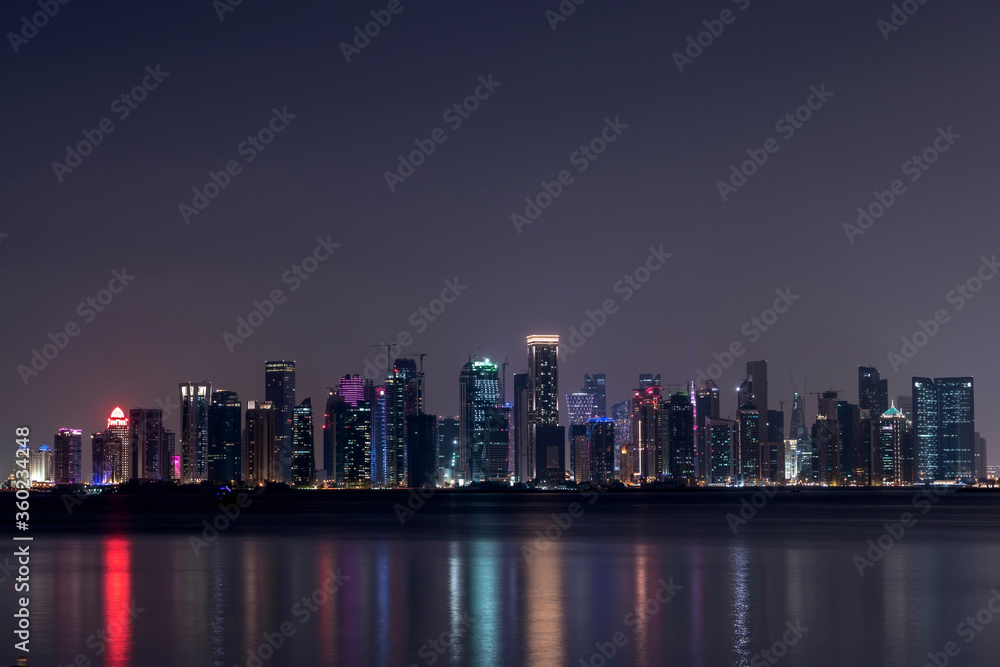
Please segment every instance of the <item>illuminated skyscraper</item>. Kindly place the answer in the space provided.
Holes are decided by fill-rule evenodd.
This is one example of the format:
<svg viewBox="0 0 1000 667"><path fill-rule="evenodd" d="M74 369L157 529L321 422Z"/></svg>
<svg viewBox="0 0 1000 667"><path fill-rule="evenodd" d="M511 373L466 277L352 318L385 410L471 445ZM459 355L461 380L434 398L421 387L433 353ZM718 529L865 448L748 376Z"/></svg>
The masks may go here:
<svg viewBox="0 0 1000 667"><path fill-rule="evenodd" d="M585 383L582 391L594 395L592 418L606 418L606 377L604 373L596 373L592 375L585 375Z"/></svg>
<svg viewBox="0 0 1000 667"><path fill-rule="evenodd" d="M939 432L941 457L940 474L942 479L953 480L973 481L975 477L975 445L974 384L973 377L935 378L935 385L939 394L940 428Z"/></svg>
<svg viewBox="0 0 1000 667"><path fill-rule="evenodd" d="M918 482L929 482L939 479L941 462L940 433L940 396L932 378L912 377L912 398L916 477Z"/></svg>
<svg viewBox="0 0 1000 667"><path fill-rule="evenodd" d="M313 484L314 478L314 441L312 408L310 399L306 398L293 410L292 453L291 465L292 469L292 484L296 486L308 486Z"/></svg>
<svg viewBox="0 0 1000 667"><path fill-rule="evenodd" d="M708 439L708 434L706 426L708 419L719 419L720 393L719 387L709 379L709 384L699 389L696 394L695 407L695 425L698 479L708 481L711 468Z"/></svg>
<svg viewBox="0 0 1000 667"><path fill-rule="evenodd" d="M30 453L30 481L33 483L51 483L53 480L53 461L52 452L48 444L44 440L37 450Z"/></svg>
<svg viewBox="0 0 1000 667"><path fill-rule="evenodd" d="M500 443L499 423L502 417L495 412L503 407L497 365L487 359L483 361L469 361L463 366L459 381L459 477L467 482L495 479L501 474L498 469L499 452L494 450L502 446L505 450L502 459L506 460L506 440ZM508 431L504 427L501 431L505 437Z"/></svg>
<svg viewBox="0 0 1000 667"><path fill-rule="evenodd" d="M757 484L760 480L760 455L761 451L760 440L760 411L754 406L750 404L745 404L738 410L738 451L739 455L738 474L739 480L744 484L748 485Z"/></svg>
<svg viewBox="0 0 1000 667"><path fill-rule="evenodd" d="M860 410L869 410L872 417L877 418L889 409L888 390L888 379L880 379L880 373L876 368L872 367L859 366L858 375L858 388L859 401L858 406Z"/></svg>
<svg viewBox="0 0 1000 667"><path fill-rule="evenodd" d="M631 427L636 448L636 455L633 461L634 472L640 481L658 481L664 476L666 469L663 438L668 420L663 413L661 390L659 385L653 384L644 389L636 390L633 398Z"/></svg>
<svg viewBox="0 0 1000 667"><path fill-rule="evenodd" d="M244 464L244 480L251 485L261 485L268 482L283 481L283 476L276 467L281 465L280 457L275 456L276 448L276 410L271 402L248 401L246 410L245 443L243 456Z"/></svg>
<svg viewBox="0 0 1000 667"><path fill-rule="evenodd" d="M181 483L196 483L206 479L208 440L208 410L211 393L211 384L207 382L199 383L183 383L179 384L181 419L180 447Z"/></svg>
<svg viewBox="0 0 1000 667"><path fill-rule="evenodd" d="M691 400L691 396L681 390L670 396L667 410L669 473L674 479L693 479L695 475L695 435L694 406Z"/></svg>
<svg viewBox="0 0 1000 667"><path fill-rule="evenodd" d="M61 428L54 438L54 480L54 484L70 484L82 482L81 469L82 441L82 430Z"/></svg>
<svg viewBox="0 0 1000 667"><path fill-rule="evenodd" d="M387 430L386 411L387 405L386 388L383 384L373 389L371 434L370 435L371 445L370 450L371 480L372 486L376 488L386 488L386 477L388 449L387 444Z"/></svg>
<svg viewBox="0 0 1000 667"><path fill-rule="evenodd" d="M974 456L974 476L977 481L985 480L987 477L987 456L986 441L977 431L974 435L975 439Z"/></svg>
<svg viewBox="0 0 1000 667"><path fill-rule="evenodd" d="M635 447L632 437L631 409L631 401L621 401L614 404L611 417L614 422L615 452L615 470L620 481L631 483L631 472L625 473L621 461L621 453Z"/></svg>
<svg viewBox="0 0 1000 667"><path fill-rule="evenodd" d="M275 416L275 454L279 459L270 467L281 473L281 479L274 480L291 484L291 457L293 420L294 416L296 380L296 366L294 361L285 360L265 361L265 400L274 406Z"/></svg>
<svg viewBox="0 0 1000 667"><path fill-rule="evenodd" d="M439 456L438 467L452 472L446 473L449 479L458 466L459 448L459 419L455 417L440 417L438 421L438 429L439 439L438 452Z"/></svg>
<svg viewBox="0 0 1000 667"><path fill-rule="evenodd" d="M590 452L587 422L580 424L572 424L569 428L570 458L572 464L574 481L579 484L590 480Z"/></svg>
<svg viewBox="0 0 1000 667"><path fill-rule="evenodd" d="M105 483L122 483L133 477L130 452L129 422L120 407L115 407L107 421L107 431L111 433L114 442L113 447L118 449L112 454L115 461L112 477L113 481Z"/></svg>
<svg viewBox="0 0 1000 667"><path fill-rule="evenodd" d="M386 375L385 387L386 461L385 485L391 488L405 485L407 469L406 460L406 418L417 414L422 398L422 379L417 372L414 360L402 358L395 360L392 370Z"/></svg>
<svg viewBox="0 0 1000 667"><path fill-rule="evenodd" d="M654 375L650 373L644 373L639 375L639 390L644 391L649 388L654 387L662 387L661 377L660 374Z"/></svg>
<svg viewBox="0 0 1000 667"><path fill-rule="evenodd" d="M323 430L323 458L325 477L328 483L335 486L341 486L343 482L342 478L338 480L337 475L338 469L342 474L343 466L342 460L338 466L335 444L335 403L344 400L333 389L329 388L324 415Z"/></svg>
<svg viewBox="0 0 1000 667"><path fill-rule="evenodd" d="M434 488L437 484L438 454L438 434L437 427L438 421L436 415L421 413L407 417L407 445L408 451L407 460L408 464L407 479L410 486L416 488Z"/></svg>
<svg viewBox="0 0 1000 667"><path fill-rule="evenodd" d="M152 480L169 479L168 458L165 449L162 409L158 408L151 409L131 408L129 414L129 441L131 468L131 478Z"/></svg>
<svg viewBox="0 0 1000 667"><path fill-rule="evenodd" d="M578 392L565 395L570 426L577 425L585 425L588 420L593 417L594 407L594 395L586 392Z"/></svg>
<svg viewBox="0 0 1000 667"><path fill-rule="evenodd" d="M166 455L166 467L162 470L163 480L169 480L178 481L181 477L181 469L180 456L177 452L176 439L176 434L172 431L164 428L163 435L163 450Z"/></svg>
<svg viewBox="0 0 1000 667"><path fill-rule="evenodd" d="M337 465L344 467L335 474L345 488L354 489L371 488L371 440L372 410L370 401L362 400L352 405L339 396L333 405L335 420L335 445Z"/></svg>
<svg viewBox="0 0 1000 667"><path fill-rule="evenodd" d="M904 472L904 454L903 449L908 423L904 415L893 405L879 418L879 433L877 454L873 463L873 483L878 486L897 486L906 483L906 476Z"/></svg>
<svg viewBox="0 0 1000 667"><path fill-rule="evenodd" d="M709 465L709 472L707 481L713 484L730 484L737 479L739 457L736 449L739 422L718 418L709 418L706 423Z"/></svg>
<svg viewBox="0 0 1000 667"><path fill-rule="evenodd" d="M538 465L538 461L548 461L549 457L538 450L538 426L557 426L559 422L558 383L558 335L530 335L526 337L528 361L528 418L529 437L528 450L535 453L535 477L541 477L543 472ZM548 431L546 437L546 447L552 446L553 431ZM565 451L561 457L565 466Z"/></svg>
<svg viewBox="0 0 1000 667"><path fill-rule="evenodd" d="M232 391L217 390L212 392L208 415L208 428L209 432L206 472L208 481L231 482L242 479L242 453L243 448L241 428L242 424L242 407L237 393Z"/></svg>
<svg viewBox="0 0 1000 667"><path fill-rule="evenodd" d="M95 485L106 485L120 483L119 475L121 470L121 457L124 448L117 436L106 429L105 431L92 433L91 438L92 466L92 480Z"/></svg>

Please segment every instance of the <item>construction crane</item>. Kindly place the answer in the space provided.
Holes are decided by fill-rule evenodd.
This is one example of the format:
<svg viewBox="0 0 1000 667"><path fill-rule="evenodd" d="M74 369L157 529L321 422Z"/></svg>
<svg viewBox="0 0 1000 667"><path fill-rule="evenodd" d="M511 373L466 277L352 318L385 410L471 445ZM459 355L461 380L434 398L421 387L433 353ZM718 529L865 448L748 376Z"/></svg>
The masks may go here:
<svg viewBox="0 0 1000 667"><path fill-rule="evenodd" d="M386 367L387 372L392 369L391 351L392 347L399 347L399 343L391 342L389 343L380 343L372 345L369 347L380 348L385 348L387 354L387 358Z"/></svg>
<svg viewBox="0 0 1000 667"><path fill-rule="evenodd" d="M423 372L423 358L429 354L427 353L414 353L413 356L418 356L420 361L420 366L419 371L422 376Z"/></svg>

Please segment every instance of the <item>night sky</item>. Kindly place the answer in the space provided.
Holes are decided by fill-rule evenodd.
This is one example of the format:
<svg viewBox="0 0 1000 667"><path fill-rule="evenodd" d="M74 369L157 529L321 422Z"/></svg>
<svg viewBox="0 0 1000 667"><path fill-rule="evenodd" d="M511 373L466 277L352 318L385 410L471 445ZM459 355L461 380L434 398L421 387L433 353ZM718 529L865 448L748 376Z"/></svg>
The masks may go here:
<svg viewBox="0 0 1000 667"><path fill-rule="evenodd" d="M1000 8L994 2L927 2L886 40L878 24L894 12L890 2L813 3L753 0L672 3L584 2L553 30L545 13L558 2L401 2L402 11L348 63L341 47L388 2L243 2L221 20L211 0L147 3L70 1L15 53L8 34L3 46L0 259L4 307L1 429L13 449L15 425L30 424L34 447L64 426L84 429L84 475L90 475L89 438L115 406L130 408L177 400L177 382L206 379L247 399L264 399L263 361L293 358L298 364L298 399L311 397L321 416L326 388L379 352L372 344L412 335L404 354L425 353L429 410L457 415L459 370L471 352L509 363L507 378L526 368L525 334L570 332L610 298L615 312L560 368L560 393L579 390L585 373L607 372L609 405L628 396L640 372L662 373L664 383L684 383L738 340L746 350L721 377L723 415L735 413L735 391L748 359L769 360L772 408L792 395L791 372L800 392L836 388L856 403L858 364L875 365L890 381L890 397L909 393L910 376L976 376L977 428L990 443L990 462L1000 462L1000 366L995 349L1000 280L987 282L971 301L947 296L1000 250L995 213L1000 203L996 165ZM286 301L231 353L222 337L276 288ZM896 373L887 357L941 308L948 322ZM448 138L392 191L384 175L440 127ZM26 386L18 369L71 321L80 331ZM777 151L724 202L717 183L770 139ZM511 218L566 169L573 180L533 222L517 229ZM844 230L898 178L906 191L861 235ZM672 255L628 300L614 287L661 246ZM754 341L740 330L788 288L799 299ZM178 210L233 159L239 172L196 216ZM295 290L282 276L313 253L319 237L341 245ZM107 117L115 128L70 172L52 167ZM426 329L410 316L440 296L447 280L467 287ZM80 308L123 269L135 278L98 314ZM680 72L673 56L706 26L725 30ZM811 88L832 93L791 135L775 123L810 100ZM10 0L0 12L3 32L19 32L36 2ZM481 88L480 76L494 89L460 125L443 113ZM934 144L940 130L952 137L934 165L904 173L904 163ZM283 129L259 152L240 145L271 122L276 109L286 115ZM595 160L572 155L609 126L618 122L617 136ZM165 73L134 110L114 100L151 78L146 67Z"/></svg>

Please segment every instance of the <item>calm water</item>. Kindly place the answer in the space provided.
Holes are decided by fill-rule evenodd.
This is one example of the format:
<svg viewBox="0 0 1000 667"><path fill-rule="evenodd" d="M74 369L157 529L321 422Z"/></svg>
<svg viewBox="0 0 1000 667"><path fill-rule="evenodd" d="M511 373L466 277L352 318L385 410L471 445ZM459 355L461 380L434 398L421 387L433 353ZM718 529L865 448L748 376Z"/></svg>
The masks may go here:
<svg viewBox="0 0 1000 667"><path fill-rule="evenodd" d="M154 516L147 500L91 498L70 517L54 506L32 545L32 666L69 665L82 653L91 664L117 666L260 665L557 665L604 664L595 643L616 651L606 665L746 665L771 663L756 654L775 645L774 665L922 665L951 640L959 646L952 665L995 665L1000 647L1000 621L980 615L981 631L961 630L958 624L987 606L993 589L1000 590L1000 494L951 494L923 514L911 504L915 493L779 493L734 533L726 519L750 493L721 492L706 494L622 494L588 498L575 494L489 495L435 495L401 526L392 505L406 496L343 495L335 502L294 502L260 496L214 541L196 553L189 539L200 532L201 519L216 517L204 499L158 499ZM862 577L853 559L907 510L917 522ZM535 531L557 535L553 514L569 513L571 502L581 503L572 524L554 540L539 539ZM277 650L259 649L269 633L276 644L283 624L288 635ZM10 620L14 601L8 580L1 611ZM2 665L14 662L10 641L3 646ZM324 601L323 584L335 589L338 568L342 584ZM317 592L311 611L301 600ZM546 549L525 556L532 544ZM96 634L110 627L109 642ZM249 649L267 658L255 663Z"/></svg>

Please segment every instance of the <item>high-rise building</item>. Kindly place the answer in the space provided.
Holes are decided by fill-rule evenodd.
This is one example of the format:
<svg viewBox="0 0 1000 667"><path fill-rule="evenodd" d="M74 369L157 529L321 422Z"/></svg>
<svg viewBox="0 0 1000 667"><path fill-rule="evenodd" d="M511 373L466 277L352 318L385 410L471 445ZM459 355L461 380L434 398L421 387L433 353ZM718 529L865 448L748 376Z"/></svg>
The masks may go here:
<svg viewBox="0 0 1000 667"><path fill-rule="evenodd" d="M273 481L291 484L292 431L294 415L296 380L296 365L294 361L285 360L265 361L265 401L274 405L275 423L275 455L278 459L271 467L281 477Z"/></svg>
<svg viewBox="0 0 1000 667"><path fill-rule="evenodd" d="M116 406L107 421L107 430L112 434L115 444L118 449L114 454L115 466L112 477L114 481L105 483L122 483L133 477L132 472L132 458L130 454L130 447L129 422L121 408Z"/></svg>
<svg viewBox="0 0 1000 667"><path fill-rule="evenodd" d="M372 421L370 437L371 445L370 455L371 463L371 483L374 488L385 488L387 484L387 474L388 456L386 411L387 405L386 388L383 384L373 388L373 394L371 416Z"/></svg>
<svg viewBox="0 0 1000 667"><path fill-rule="evenodd" d="M385 485L391 488L405 485L407 469L406 458L406 418L417 414L419 401L419 386L423 381L417 377L415 362L411 359L397 359L385 379L385 392L386 466Z"/></svg>
<svg viewBox="0 0 1000 667"><path fill-rule="evenodd" d="M709 464L708 482L714 484L731 484L736 480L738 473L739 452L735 449L739 423L732 420L717 418L709 418L706 422Z"/></svg>
<svg viewBox="0 0 1000 667"><path fill-rule="evenodd" d="M51 483L53 480L53 461L52 452L47 442L43 441L37 451L30 452L29 461L29 468L30 481L33 483Z"/></svg>
<svg viewBox="0 0 1000 667"><path fill-rule="evenodd" d="M437 485L438 457L438 444L439 440L437 415L420 412L415 415L407 416L407 462L408 466L407 475L408 484L416 489L422 487L433 488Z"/></svg>
<svg viewBox="0 0 1000 667"><path fill-rule="evenodd" d="M977 431L974 435L975 442L973 459L974 461L974 476L977 481L981 481L987 479L987 454L986 441Z"/></svg>
<svg viewBox="0 0 1000 667"><path fill-rule="evenodd" d="M230 482L242 480L242 408L237 392L216 389L212 393L208 413L208 444L206 470L207 480L215 482Z"/></svg>
<svg viewBox="0 0 1000 667"><path fill-rule="evenodd" d="M709 454L708 437L706 426L706 419L718 419L720 415L720 391L717 385L709 379L710 384L699 389L695 395L695 414L696 458L698 474L698 478L707 481L710 474L711 467Z"/></svg>
<svg viewBox="0 0 1000 667"><path fill-rule="evenodd" d="M895 403L896 407L906 418L911 424L914 420L913 401L912 393L905 396L898 396Z"/></svg>
<svg viewBox="0 0 1000 667"><path fill-rule="evenodd" d="M695 406L692 402L690 395L682 391L678 391L670 396L667 408L668 432L669 474L675 479L694 479L696 474L695 453Z"/></svg>
<svg viewBox="0 0 1000 667"><path fill-rule="evenodd" d="M972 480L975 474L974 455L975 442L974 383L972 377L939 378L935 379L914 377L912 381L916 470L917 480L924 482L936 480Z"/></svg>
<svg viewBox="0 0 1000 667"><path fill-rule="evenodd" d="M599 417L588 420L586 427L587 431L589 462L589 480L596 483L607 483L617 478L614 467L615 457L615 422L611 419Z"/></svg>
<svg viewBox="0 0 1000 667"><path fill-rule="evenodd" d="M248 401L246 410L245 445L243 457L245 470L243 479L250 484L259 486L268 482L282 481L284 477L279 477L277 467L280 463L280 458L276 456L276 409L270 401Z"/></svg>
<svg viewBox="0 0 1000 667"><path fill-rule="evenodd" d="M586 422L593 416L594 408L594 395L586 392L576 392L565 395L569 421L569 425L586 425Z"/></svg>
<svg viewBox="0 0 1000 667"><path fill-rule="evenodd" d="M636 450L633 460L634 472L640 481L659 481L665 473L666 460L664 456L664 426L668 421L663 414L661 387L656 384L651 384L644 389L635 390L633 398L631 426Z"/></svg>
<svg viewBox="0 0 1000 667"><path fill-rule="evenodd" d="M631 401L621 401L614 404L612 408L612 418L614 422L615 450L615 471L619 480L628 483L632 483L631 472L625 474L621 462L621 452L630 451L635 445L632 438Z"/></svg>
<svg viewBox="0 0 1000 667"><path fill-rule="evenodd" d="M446 478L450 479L458 467L459 453L459 419L455 417L439 417L438 424L438 467L450 472L446 473Z"/></svg>
<svg viewBox="0 0 1000 667"><path fill-rule="evenodd" d="M534 453L530 446L529 425L528 421L530 388L529 373L515 373L513 377L514 386L513 407L512 411L513 419L512 426L515 452L515 474L517 482L524 483L530 481L536 477L534 465L535 461Z"/></svg>
<svg viewBox="0 0 1000 667"><path fill-rule="evenodd" d="M558 379L558 335L530 335L526 337L528 361L528 417L529 438L528 449L535 454L536 469L535 473L536 477L549 476L547 467L538 468L538 462L550 460L545 452L539 451L538 426L555 426L559 424ZM550 447L554 431L547 430L545 448ZM565 450L561 457L565 466Z"/></svg>
<svg viewBox="0 0 1000 667"><path fill-rule="evenodd" d="M870 446L870 442L859 441L860 417L860 410L858 406L851 404L846 401L837 401L838 445L840 453L840 465L839 476L844 484L858 484L864 482L864 472L868 467L868 459L866 454L865 447Z"/></svg>
<svg viewBox="0 0 1000 667"><path fill-rule="evenodd" d="M879 417L877 456L874 456L872 481L875 486L898 486L906 483L904 450L904 442L908 428L908 421L902 413L893 405Z"/></svg>
<svg viewBox="0 0 1000 667"><path fill-rule="evenodd" d="M82 447L82 429L61 428L54 438L54 451L53 455L54 467L53 480L55 484L73 484L82 482L81 469Z"/></svg>
<svg viewBox="0 0 1000 667"><path fill-rule="evenodd" d="M196 483L206 479L206 473L208 442L208 409L212 388L209 382L183 383L179 384L181 419L180 448L181 474L181 483Z"/></svg>
<svg viewBox="0 0 1000 667"><path fill-rule="evenodd" d="M181 478L181 456L177 453L176 438L176 434L172 431L164 428L163 435L163 450L166 456L166 466L163 472L163 480L168 480L179 481Z"/></svg>
<svg viewBox="0 0 1000 667"><path fill-rule="evenodd" d="M660 374L654 375L650 373L643 373L639 375L639 390L644 391L652 387L662 387L661 377Z"/></svg>
<svg viewBox="0 0 1000 667"><path fill-rule="evenodd" d="M566 455L566 427L554 424L535 424L534 428L536 461L535 466L537 479L546 483L553 484L564 483L568 478Z"/></svg>
<svg viewBox="0 0 1000 667"><path fill-rule="evenodd" d="M343 471L342 461L338 467L335 445L335 417L334 406L336 402L345 400L329 387L324 416L323 429L323 465L326 481L330 484L336 486L342 486L342 479L337 480L337 470Z"/></svg>
<svg viewBox="0 0 1000 667"><path fill-rule="evenodd" d="M162 409L158 408L149 409L133 408L129 411L128 429L132 479L154 480L169 479L168 462L165 447Z"/></svg>
<svg viewBox="0 0 1000 667"><path fill-rule="evenodd" d="M101 432L92 433L91 440L92 464L92 479L94 484L101 485L119 484L123 482L121 475L123 469L122 458L125 453L125 449L118 434L113 433L109 428Z"/></svg>
<svg viewBox="0 0 1000 667"><path fill-rule="evenodd" d="M500 476L499 463L501 457L498 448L503 448L504 452L502 457L505 462L507 443L506 438L501 442L499 437L508 435L506 427L500 428L502 418L495 412L502 407L498 366L487 359L483 361L469 361L463 366L459 380L459 477L467 482L494 479ZM506 477L506 466L502 477Z"/></svg>
<svg viewBox="0 0 1000 667"><path fill-rule="evenodd" d="M291 478L293 486L311 486L314 481L314 436L312 407L310 398L305 398L293 411L292 450L291 466L292 472Z"/></svg>
<svg viewBox="0 0 1000 667"><path fill-rule="evenodd" d="M582 424L573 424L569 426L570 457L572 462L574 480L579 484L590 480L590 458L588 428L586 422Z"/></svg>
<svg viewBox="0 0 1000 667"><path fill-rule="evenodd" d="M337 471L336 476L341 482L344 488L353 489L371 488L371 438L372 410L370 401L362 400L353 405L339 397L334 406L335 445L337 465L343 467Z"/></svg>
<svg viewBox="0 0 1000 667"><path fill-rule="evenodd" d="M606 418L606 375L603 373L596 373L592 375L585 375L585 383L582 391L594 395L592 418Z"/></svg>
<svg viewBox="0 0 1000 667"><path fill-rule="evenodd" d="M859 366L858 377L858 388L859 401L858 406L860 410L869 410L872 416L882 415L889 408L888 389L888 380L880 378L880 373L876 368L872 367Z"/></svg>
<svg viewBox="0 0 1000 667"><path fill-rule="evenodd" d="M748 403L741 406L738 411L738 450L739 458L737 472L740 481L746 485L757 484L760 480L760 469L761 447L760 438L761 426L760 411L753 405Z"/></svg>

